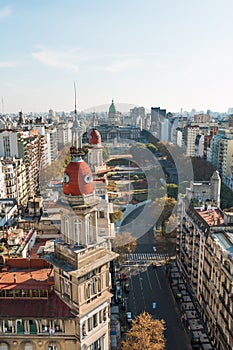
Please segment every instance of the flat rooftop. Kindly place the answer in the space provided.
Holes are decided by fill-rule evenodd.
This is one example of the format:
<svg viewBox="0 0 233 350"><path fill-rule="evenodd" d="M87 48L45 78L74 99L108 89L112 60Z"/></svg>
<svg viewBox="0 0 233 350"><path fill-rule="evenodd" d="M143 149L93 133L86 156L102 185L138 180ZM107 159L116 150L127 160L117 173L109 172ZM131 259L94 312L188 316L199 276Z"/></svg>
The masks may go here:
<svg viewBox="0 0 233 350"><path fill-rule="evenodd" d="M51 284L54 284L54 276L53 269L46 261L42 259L37 259L11 258L6 261L5 265L1 268L0 273L0 289L49 289Z"/></svg>

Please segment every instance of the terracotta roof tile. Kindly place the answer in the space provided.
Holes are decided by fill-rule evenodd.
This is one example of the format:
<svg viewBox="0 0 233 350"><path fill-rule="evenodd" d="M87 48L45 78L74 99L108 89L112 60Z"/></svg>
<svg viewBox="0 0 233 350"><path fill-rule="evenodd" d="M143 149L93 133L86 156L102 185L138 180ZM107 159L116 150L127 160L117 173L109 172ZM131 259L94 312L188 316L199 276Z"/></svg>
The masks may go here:
<svg viewBox="0 0 233 350"><path fill-rule="evenodd" d="M53 292L48 299L29 299L25 300L15 299L0 299L0 318L43 318L70 318L75 316L71 314L71 309L57 296L55 292Z"/></svg>

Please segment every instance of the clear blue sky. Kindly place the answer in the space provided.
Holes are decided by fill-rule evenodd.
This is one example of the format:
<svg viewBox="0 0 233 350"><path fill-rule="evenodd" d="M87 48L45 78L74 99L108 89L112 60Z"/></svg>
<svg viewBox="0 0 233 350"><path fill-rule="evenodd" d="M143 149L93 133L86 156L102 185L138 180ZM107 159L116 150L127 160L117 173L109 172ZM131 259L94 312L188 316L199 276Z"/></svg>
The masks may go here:
<svg viewBox="0 0 233 350"><path fill-rule="evenodd" d="M113 97L116 103L132 103L146 107L159 106L170 111L188 110L192 108L207 110L224 111L233 106L233 26L232 22L233 0L75 0L14 0L10 1L0 0L0 99L3 95L5 112L32 111L46 111L51 108L57 111L69 111L73 109L74 100L73 83L77 84L78 109L82 110L97 105L109 103Z"/></svg>

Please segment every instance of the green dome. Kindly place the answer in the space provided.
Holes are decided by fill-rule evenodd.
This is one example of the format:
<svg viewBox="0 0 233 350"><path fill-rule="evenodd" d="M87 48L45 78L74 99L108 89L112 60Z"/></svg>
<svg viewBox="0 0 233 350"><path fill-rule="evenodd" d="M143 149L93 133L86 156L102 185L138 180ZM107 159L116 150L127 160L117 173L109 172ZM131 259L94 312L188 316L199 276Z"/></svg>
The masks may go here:
<svg viewBox="0 0 233 350"><path fill-rule="evenodd" d="M114 114L116 113L116 109L114 104L114 100L112 100L112 102L109 108L109 113Z"/></svg>

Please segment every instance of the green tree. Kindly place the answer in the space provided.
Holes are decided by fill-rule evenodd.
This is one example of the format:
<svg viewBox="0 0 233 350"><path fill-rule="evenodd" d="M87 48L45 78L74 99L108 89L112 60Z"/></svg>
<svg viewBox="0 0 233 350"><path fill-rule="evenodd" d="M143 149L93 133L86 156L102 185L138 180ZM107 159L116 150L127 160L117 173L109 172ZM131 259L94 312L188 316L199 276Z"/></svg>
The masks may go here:
<svg viewBox="0 0 233 350"><path fill-rule="evenodd" d="M70 149L70 145L66 145L59 153L57 159L53 161L51 165L45 167L40 170L40 186L41 188L45 188L47 184L48 184L50 180L61 178L63 177L64 170L69 163L71 159L70 152L69 147Z"/></svg>
<svg viewBox="0 0 233 350"><path fill-rule="evenodd" d="M103 160L104 162L108 161L109 157L110 159L110 155L109 148L106 146L104 146L103 149Z"/></svg>
<svg viewBox="0 0 233 350"><path fill-rule="evenodd" d="M152 143L148 143L146 146L153 154L157 152L158 150L158 148Z"/></svg>
<svg viewBox="0 0 233 350"><path fill-rule="evenodd" d="M154 200L153 201L150 206L151 214L152 215L156 217L159 217L157 223L158 226L161 226L162 230L163 235L166 231L166 227L169 222L170 217L176 204L176 200L174 198L168 197L166 194L164 197L158 198ZM171 225L171 220L170 223Z"/></svg>
<svg viewBox="0 0 233 350"><path fill-rule="evenodd" d="M118 220L121 221L123 217L123 215L122 211L117 211L113 213L110 213L110 220L113 224L114 223Z"/></svg>
<svg viewBox="0 0 233 350"><path fill-rule="evenodd" d="M132 235L130 232L125 232L117 234L113 242L113 246L115 251L119 254L119 262L122 262L124 259L124 255L127 253L131 254L132 253L135 251L137 244L136 240Z"/></svg>
<svg viewBox="0 0 233 350"><path fill-rule="evenodd" d="M233 207L233 194L232 190L223 183L221 183L221 199L220 197L221 206L220 204L221 209L225 209L228 208Z"/></svg>
<svg viewBox="0 0 233 350"><path fill-rule="evenodd" d="M132 322L132 326L130 330L126 334L126 340L122 344L122 350L165 350L165 346L166 344L164 335L165 327L165 321L157 319L154 320L150 314L144 311L143 313L136 317Z"/></svg>
<svg viewBox="0 0 233 350"><path fill-rule="evenodd" d="M177 199L178 193L178 187L177 185L172 183L168 183L167 186L167 191L168 197L171 197Z"/></svg>

